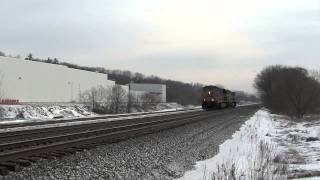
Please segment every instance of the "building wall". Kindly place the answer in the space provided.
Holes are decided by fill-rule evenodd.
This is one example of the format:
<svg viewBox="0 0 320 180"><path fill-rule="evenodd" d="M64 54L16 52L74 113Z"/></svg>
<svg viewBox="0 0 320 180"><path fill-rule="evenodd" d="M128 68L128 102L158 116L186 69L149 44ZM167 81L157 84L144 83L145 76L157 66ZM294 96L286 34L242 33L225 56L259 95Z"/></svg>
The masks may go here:
<svg viewBox="0 0 320 180"><path fill-rule="evenodd" d="M162 85L162 93L161 96L162 94L161 100L162 98L162 102L166 102L166 85Z"/></svg>
<svg viewBox="0 0 320 180"><path fill-rule="evenodd" d="M131 91L141 91L145 93L149 93L158 94L160 96L161 102L166 102L166 85L162 84L145 84L135 83L131 83L130 86Z"/></svg>
<svg viewBox="0 0 320 180"><path fill-rule="evenodd" d="M115 85L114 81L108 80L106 74L97 73L93 72L69 68L65 66L18 59L4 57L0 57L0 77L2 81L1 89L3 93L2 98L17 99L21 102L64 102L77 101L79 98L79 93L83 92L99 85L107 87Z"/></svg>

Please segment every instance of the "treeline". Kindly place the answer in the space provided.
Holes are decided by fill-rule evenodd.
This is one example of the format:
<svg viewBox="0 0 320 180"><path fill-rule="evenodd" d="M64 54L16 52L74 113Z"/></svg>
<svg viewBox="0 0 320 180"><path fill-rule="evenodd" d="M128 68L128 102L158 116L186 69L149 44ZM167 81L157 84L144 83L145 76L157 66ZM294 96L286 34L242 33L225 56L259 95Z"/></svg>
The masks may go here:
<svg viewBox="0 0 320 180"><path fill-rule="evenodd" d="M252 94L241 91L235 91L235 96L236 102L240 103L242 102L246 103L247 102L252 102L256 103L260 101L258 97Z"/></svg>
<svg viewBox="0 0 320 180"><path fill-rule="evenodd" d="M15 58L19 59L22 57L19 55L14 55L3 53L5 52L0 51L0 56L7 57Z"/></svg>
<svg viewBox="0 0 320 180"><path fill-rule="evenodd" d="M319 73L311 73L307 70L303 68L299 67L292 67L277 65L273 66L270 66L264 69L256 76L254 85L257 90L262 101L264 106L270 110L274 113L283 114L293 117L300 118L307 114L319 113L320 107L320 92Z"/></svg>
<svg viewBox="0 0 320 180"><path fill-rule="evenodd" d="M81 66L76 64L65 62L61 62L57 59L59 58L53 58L49 57L46 59L37 58L33 57L33 54L29 53L25 59L26 60L35 61L40 62L52 64L57 64L66 66L70 68L82 70L101 73L107 74L108 71L104 68L100 67L93 67Z"/></svg>

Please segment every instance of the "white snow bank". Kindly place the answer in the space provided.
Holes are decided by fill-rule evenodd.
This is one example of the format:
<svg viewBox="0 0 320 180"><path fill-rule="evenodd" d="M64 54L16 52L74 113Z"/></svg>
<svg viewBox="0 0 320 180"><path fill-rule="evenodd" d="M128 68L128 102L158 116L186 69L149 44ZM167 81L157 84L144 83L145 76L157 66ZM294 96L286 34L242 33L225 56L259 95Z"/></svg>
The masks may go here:
<svg viewBox="0 0 320 180"><path fill-rule="evenodd" d="M141 118L154 117L158 117L163 115L163 114L157 113L143 114L143 113L140 115L131 116L119 117L114 116L116 117L104 118L99 118L94 120L86 121L72 121L60 123L36 125L27 126L29 125L19 127L5 128L0 128L0 133L14 132L19 131L28 130L32 130L48 128L57 127L67 126L71 126L83 124L89 124L105 122L112 121L123 121L131 119ZM163 113L166 115L171 115L183 113L199 111L200 110L194 109L192 110L187 110L182 112L176 111L169 112Z"/></svg>
<svg viewBox="0 0 320 180"><path fill-rule="evenodd" d="M202 161L196 163L195 169L187 172L179 180L201 180L212 179L214 175L224 174L224 170L231 171L232 168L235 172L235 175L241 179L255 179L252 174L256 172L262 164L266 165L266 170L273 172L278 169L282 169L286 171L286 175L275 174L271 173L272 178L277 179L285 179L287 175L292 178L296 177L297 172L312 172L320 170L320 141L315 139L320 137L320 120L312 123L293 123L284 119L279 116L273 115L264 110L260 110L243 125L240 130L234 133L232 137L219 146L219 153L212 158ZM314 179L320 179L320 177L313 177ZM291 157L292 152L296 153ZM277 157L279 162L275 162ZM297 164L298 160L302 161Z"/></svg>
<svg viewBox="0 0 320 180"><path fill-rule="evenodd" d="M0 105L0 124L2 120L10 120L18 122L22 121L26 119L32 120L35 119L43 119L68 118L82 117L91 116L95 116L98 115L90 111L83 105L75 105L63 106L57 105L53 106L33 105ZM164 103L160 104L147 108L142 112L159 111L171 111L185 109L185 107L179 104L175 103Z"/></svg>
<svg viewBox="0 0 320 180"><path fill-rule="evenodd" d="M279 121L282 123L276 127L276 133L272 134L273 140L277 142L278 148L282 153L286 155L284 159L289 165L290 163L289 169L290 177L300 177L306 174L317 172L318 176L317 179L320 179L320 119L310 122L290 122L285 120L280 117L275 117L277 121Z"/></svg>
<svg viewBox="0 0 320 180"><path fill-rule="evenodd" d="M116 114L110 114L100 115L94 113L90 111L83 105L73 105L65 105L64 106L60 105L51 106L46 105L0 105L0 124L13 124L30 122L49 121L47 120L54 121L58 121L62 119L67 120L76 118L95 117L99 116L104 117L108 116L112 117ZM180 110L199 109L201 107L187 106L185 107L179 104L175 103L163 103L148 107L139 111L134 112L129 114L136 115L142 114L145 112L155 112L153 113L162 112L174 112ZM118 115L124 115L122 114L117 114Z"/></svg>
<svg viewBox="0 0 320 180"><path fill-rule="evenodd" d="M160 103L158 104L150 104L145 106L140 104L135 104L131 109L132 112L151 112L168 111L173 111L185 109L189 109L195 106L184 106L177 103Z"/></svg>
<svg viewBox="0 0 320 180"><path fill-rule="evenodd" d="M237 177L242 175L249 176L248 172L249 173L248 169L253 168L255 162L258 158L259 146L260 141L265 141L269 142L272 140L265 135L269 133L274 130L273 126L273 122L270 121L270 115L267 111L259 111L249 120L241 127L239 131L235 132L232 137L232 139L229 139L219 146L219 152L217 155L210 159L202 161L196 163L195 170L190 171L186 172L184 176L179 179L184 180L212 179L213 173L217 173L221 167L217 167L224 164L228 166L232 166L236 167L236 171ZM232 167L226 167L228 169ZM249 179L248 177L243 179Z"/></svg>
<svg viewBox="0 0 320 180"><path fill-rule="evenodd" d="M86 108L82 105L66 106L51 106L31 105L0 105L0 123L9 122L7 121L14 122L24 122L24 120L29 119L29 120L40 119L47 120L45 119L66 118L72 118L79 117L94 116L95 114L91 112Z"/></svg>

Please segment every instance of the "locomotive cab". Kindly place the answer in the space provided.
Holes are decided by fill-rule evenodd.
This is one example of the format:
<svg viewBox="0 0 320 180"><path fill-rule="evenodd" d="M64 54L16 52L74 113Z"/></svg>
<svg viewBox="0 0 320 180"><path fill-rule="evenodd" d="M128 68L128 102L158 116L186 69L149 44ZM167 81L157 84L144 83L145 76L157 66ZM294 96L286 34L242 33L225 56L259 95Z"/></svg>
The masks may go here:
<svg viewBox="0 0 320 180"><path fill-rule="evenodd" d="M203 88L202 95L202 108L204 109L208 109L218 107L218 101L219 103L218 97L220 92L219 91L216 86L207 86Z"/></svg>
<svg viewBox="0 0 320 180"><path fill-rule="evenodd" d="M228 107L235 107L236 103L235 102L235 93L230 91L226 89L224 89L214 86L205 86L202 91L202 97L201 95L202 101L202 108L206 110L213 109L220 109Z"/></svg>

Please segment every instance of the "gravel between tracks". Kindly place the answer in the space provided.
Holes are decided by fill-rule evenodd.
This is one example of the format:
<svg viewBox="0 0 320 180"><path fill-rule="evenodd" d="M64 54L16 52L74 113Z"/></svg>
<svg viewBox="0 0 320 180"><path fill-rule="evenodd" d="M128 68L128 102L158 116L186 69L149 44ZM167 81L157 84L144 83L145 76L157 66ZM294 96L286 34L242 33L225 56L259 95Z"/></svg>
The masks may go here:
<svg viewBox="0 0 320 180"><path fill-rule="evenodd" d="M51 160L41 160L26 168L18 172L12 173L4 177L0 177L0 180L15 179L81 179L170 179L182 176L185 171L192 169L194 162L209 158L213 156L217 153L219 145L227 139L247 120L252 116L258 107L246 107L233 110L232 113L225 113L222 115L215 115L210 119L182 126L172 129L127 140L112 144L102 146L92 149L55 159Z"/></svg>

